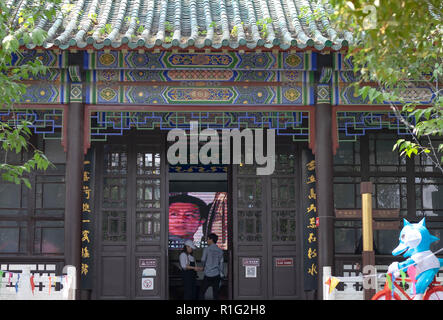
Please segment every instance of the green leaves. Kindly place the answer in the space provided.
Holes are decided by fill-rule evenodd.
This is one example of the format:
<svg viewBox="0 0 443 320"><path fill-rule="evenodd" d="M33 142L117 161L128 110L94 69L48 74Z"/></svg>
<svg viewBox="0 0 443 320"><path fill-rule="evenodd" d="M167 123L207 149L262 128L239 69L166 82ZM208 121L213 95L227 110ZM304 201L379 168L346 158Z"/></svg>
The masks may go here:
<svg viewBox="0 0 443 320"><path fill-rule="evenodd" d="M405 155L406 156L410 158L414 155L418 155L422 153L428 154L432 151L428 148L416 143L402 139L399 139L395 144L393 148L393 151L398 148L399 151L401 156Z"/></svg>
<svg viewBox="0 0 443 320"><path fill-rule="evenodd" d="M28 179L22 176L26 173L30 173L33 170L46 170L49 166L53 166L44 154L40 150L35 149L31 158L22 164L14 164L8 163L8 153L11 152L18 154L25 150L28 150L29 144L29 139L31 135L31 131L28 126L31 124L26 121L20 121L20 122L10 125L4 122L0 122L0 135L1 147L4 151L5 157L0 164L0 171L3 179L17 184L24 183L27 187L31 186Z"/></svg>
<svg viewBox="0 0 443 320"><path fill-rule="evenodd" d="M335 11L330 18L331 22L336 24L336 29L351 31L354 41L350 43L347 58L351 59L354 66L354 72L359 73L359 82L355 91L371 103L384 104L389 103L392 109L399 113L406 113L405 124L413 134L413 141L398 141L394 148L399 150L400 154L410 156L423 153L432 158L433 163L440 163L439 168L443 172L443 158L435 152L434 147L421 145L421 139L430 140L437 136L443 136L443 102L441 84L443 80L443 25L441 17L443 16L443 3L439 0L427 0L425 4L421 1L409 0L382 2L375 0L329 0ZM422 95L425 90L420 91L420 88L429 88L433 91ZM423 107L424 100L427 105Z"/></svg>
<svg viewBox="0 0 443 320"><path fill-rule="evenodd" d="M0 170L2 179L13 183L18 184L24 183L26 187L31 188L31 185L28 178L25 176L33 170L46 170L50 166L55 167L46 157L41 151L35 150L32 158L20 165L15 165L4 163L0 163Z"/></svg>
<svg viewBox="0 0 443 320"><path fill-rule="evenodd" d="M112 30L112 25L110 24L106 24L99 30L99 34L102 36L105 36L110 34Z"/></svg>
<svg viewBox="0 0 443 320"><path fill-rule="evenodd" d="M375 102L380 104L381 102L382 104L385 99L389 99L389 96L384 93L377 88L372 87L368 86L365 86L357 89L360 96L361 95L364 100L367 98L369 99L369 103L373 103Z"/></svg>
<svg viewBox="0 0 443 320"><path fill-rule="evenodd" d="M272 24L272 19L270 18L263 18L265 19L260 19L256 21L256 25L259 27L260 33L262 37L262 38L266 38L268 34L268 24Z"/></svg>
<svg viewBox="0 0 443 320"><path fill-rule="evenodd" d="M19 48L19 40L12 34L7 35L2 41L2 48L8 53L16 52Z"/></svg>
<svg viewBox="0 0 443 320"><path fill-rule="evenodd" d="M38 46L43 44L46 38L46 31L35 27L36 21L43 19L52 20L60 0L40 1L29 1L20 10L6 7L5 1L0 2L0 57L0 109L8 109L12 117L0 120L0 174L2 179L18 184L22 183L30 189L31 185L27 176L32 170L46 170L49 166L53 166L44 154L33 146L29 140L32 134L29 128L30 123L25 120L17 120L14 111L14 104L21 101L23 96L26 92L26 84L21 82L48 71L37 58L35 61L30 60L21 65L11 65L12 55L19 52L21 46L31 43ZM11 161L11 155L25 154L24 160L17 163Z"/></svg>
<svg viewBox="0 0 443 320"><path fill-rule="evenodd" d="M32 31L31 36L31 42L37 45L41 45L43 44L45 39L46 39L47 34L44 30L40 29L36 29Z"/></svg>

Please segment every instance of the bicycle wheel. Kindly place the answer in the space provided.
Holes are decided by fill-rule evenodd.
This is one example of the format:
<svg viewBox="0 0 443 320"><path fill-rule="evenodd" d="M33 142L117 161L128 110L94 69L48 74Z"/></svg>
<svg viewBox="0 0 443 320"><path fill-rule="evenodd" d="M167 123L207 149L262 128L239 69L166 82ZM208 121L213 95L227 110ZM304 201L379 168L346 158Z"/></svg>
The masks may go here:
<svg viewBox="0 0 443 320"><path fill-rule="evenodd" d="M443 286L437 286L439 287L434 287L428 290L425 295L423 299L424 300L443 300Z"/></svg>
<svg viewBox="0 0 443 320"><path fill-rule="evenodd" d="M387 299L386 298L387 293L390 297L390 300L401 300L401 297L395 292L394 291L394 296L392 297L391 293L388 292L388 293L384 290L378 292L370 299L373 300L389 300Z"/></svg>

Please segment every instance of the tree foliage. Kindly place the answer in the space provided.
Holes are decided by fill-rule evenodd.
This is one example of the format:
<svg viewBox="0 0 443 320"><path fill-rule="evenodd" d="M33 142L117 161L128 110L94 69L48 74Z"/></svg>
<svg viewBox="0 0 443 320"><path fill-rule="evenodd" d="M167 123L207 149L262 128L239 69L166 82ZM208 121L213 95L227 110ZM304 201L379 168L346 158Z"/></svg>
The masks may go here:
<svg viewBox="0 0 443 320"><path fill-rule="evenodd" d="M371 1L357 0L348 1L329 0L335 11L331 18L340 28L351 31L355 40L349 47L348 55L354 64L354 71L360 75L357 85L358 93L372 102L380 103L389 103L392 109L399 115L411 134L411 139L399 139L393 149L399 149L402 155L412 156L422 153L443 173L443 144L433 139L443 136L443 99L441 93L441 87L443 76L443 2L439 0L398 0L394 1L380 0ZM426 85L433 88L434 93L426 96L413 96L407 92L414 87L422 87ZM423 106L421 101L429 101L433 103Z"/></svg>
<svg viewBox="0 0 443 320"><path fill-rule="evenodd" d="M0 172L3 179L18 184L23 183L30 188L30 184L25 174L35 170L46 170L51 164L45 155L34 147L29 141L31 134L29 127L30 123L25 120L18 121L14 115L14 103L20 102L21 98L26 92L26 85L23 81L28 79L32 76L36 77L39 73L45 73L46 69L38 59L16 66L11 64L13 57L27 44L32 43L37 46L42 45L47 33L42 29L37 27L37 23L42 19L52 19L60 0L41 1L20 1L17 6L11 6L2 0L0 6L0 109L9 110L13 116L8 119L1 119L0 124L0 147L3 155L0 161ZM23 163L11 163L8 156L12 153L20 153L24 150L28 150L33 154Z"/></svg>

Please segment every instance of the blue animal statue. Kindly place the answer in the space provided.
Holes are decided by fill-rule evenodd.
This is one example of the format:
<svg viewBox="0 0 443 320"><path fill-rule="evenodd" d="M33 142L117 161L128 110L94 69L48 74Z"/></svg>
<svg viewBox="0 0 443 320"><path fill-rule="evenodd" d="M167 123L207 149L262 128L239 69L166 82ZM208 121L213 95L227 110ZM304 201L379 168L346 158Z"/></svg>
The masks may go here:
<svg viewBox="0 0 443 320"><path fill-rule="evenodd" d="M421 300L427 288L443 264L443 260L436 257L430 249L430 244L440 239L430 234L425 225L425 217L419 223L411 223L404 219L404 225L399 237L399 244L392 252L393 256L404 255L402 256L408 259L403 262L395 262L390 265L387 272L393 274L397 279L400 275L400 270L405 271L411 266L415 267L416 282L415 287L416 295L414 296L414 300Z"/></svg>

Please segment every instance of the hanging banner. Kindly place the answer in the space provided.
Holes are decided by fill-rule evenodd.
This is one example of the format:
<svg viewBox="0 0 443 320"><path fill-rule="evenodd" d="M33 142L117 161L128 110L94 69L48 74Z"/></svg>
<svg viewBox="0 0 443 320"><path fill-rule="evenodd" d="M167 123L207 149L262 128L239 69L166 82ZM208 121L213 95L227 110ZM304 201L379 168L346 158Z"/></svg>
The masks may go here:
<svg viewBox="0 0 443 320"><path fill-rule="evenodd" d="M318 286L318 276L319 272L318 267L318 246L317 239L318 217L316 203L316 187L315 160L313 154L309 149L305 148L303 151L302 161L303 165L302 172L303 177L302 192L302 200L304 205L303 220L303 255L304 291L317 290Z"/></svg>
<svg viewBox="0 0 443 320"><path fill-rule="evenodd" d="M82 192L82 230L81 239L82 243L81 250L81 289L93 289L93 277L92 270L93 258L92 254L93 240L93 216L92 207L93 199L92 201L93 161L93 150L89 149L84 159L84 167Z"/></svg>

